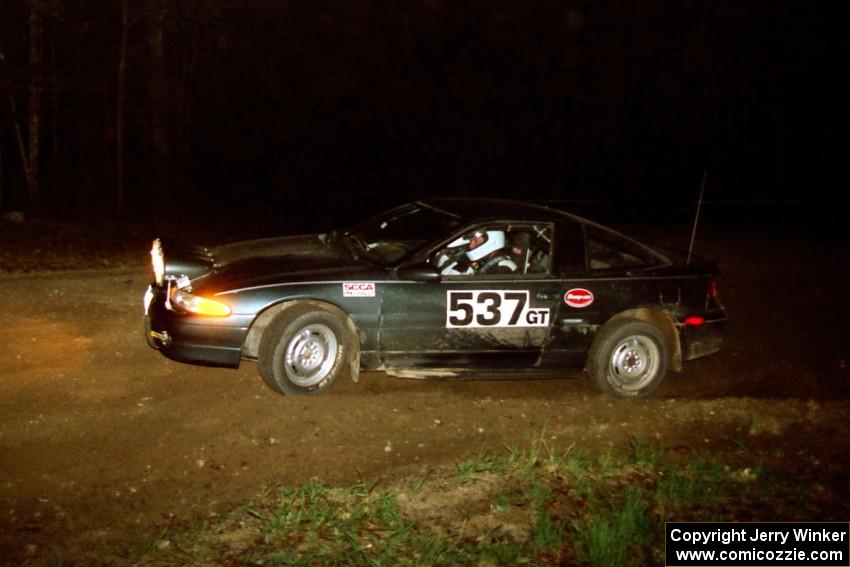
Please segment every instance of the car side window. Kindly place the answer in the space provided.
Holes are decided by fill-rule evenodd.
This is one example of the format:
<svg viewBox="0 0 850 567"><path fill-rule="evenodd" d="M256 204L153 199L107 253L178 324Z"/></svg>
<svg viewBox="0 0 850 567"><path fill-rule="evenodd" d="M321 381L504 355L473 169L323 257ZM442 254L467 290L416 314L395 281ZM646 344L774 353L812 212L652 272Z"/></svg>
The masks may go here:
<svg viewBox="0 0 850 567"><path fill-rule="evenodd" d="M589 266L591 270L602 270L622 268L633 268L645 266L650 263L647 258L642 255L636 250L631 249L622 242L617 242L598 233L590 232L588 236L588 252Z"/></svg>
<svg viewBox="0 0 850 567"><path fill-rule="evenodd" d="M549 272L552 253L552 228L543 224L499 223L480 226L464 234L452 241L432 256L431 263L439 269L441 274L447 276L470 276L514 274L518 275L545 274Z"/></svg>

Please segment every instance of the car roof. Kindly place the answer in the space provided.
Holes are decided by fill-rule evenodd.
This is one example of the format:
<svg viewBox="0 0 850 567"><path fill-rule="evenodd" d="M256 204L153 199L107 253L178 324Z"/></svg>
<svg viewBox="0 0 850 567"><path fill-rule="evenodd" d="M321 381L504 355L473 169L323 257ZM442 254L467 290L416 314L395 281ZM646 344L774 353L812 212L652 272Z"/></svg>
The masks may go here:
<svg viewBox="0 0 850 567"><path fill-rule="evenodd" d="M555 221L568 219L584 223L590 222L585 219L562 211L542 206L520 201L505 199L473 198L430 198L419 201L428 206L444 211L467 221L473 221L489 219Z"/></svg>
<svg viewBox="0 0 850 567"><path fill-rule="evenodd" d="M669 258L654 248L643 243L618 231L577 215L556 209L521 201L506 199L476 198L431 198L418 201L425 205L456 216L469 223L492 220L555 222L569 220L589 227L593 227L606 233L629 242L668 262Z"/></svg>

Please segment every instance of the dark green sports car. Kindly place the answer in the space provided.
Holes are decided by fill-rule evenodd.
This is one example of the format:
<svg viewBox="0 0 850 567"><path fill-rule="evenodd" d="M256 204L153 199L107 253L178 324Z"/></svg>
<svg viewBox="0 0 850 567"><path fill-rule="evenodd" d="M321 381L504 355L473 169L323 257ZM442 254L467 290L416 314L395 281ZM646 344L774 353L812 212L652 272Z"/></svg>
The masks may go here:
<svg viewBox="0 0 850 567"><path fill-rule="evenodd" d="M171 359L196 364L237 367L243 359L257 361L262 378L276 391L287 394L310 394L325 391L344 373L357 382L360 370L383 370L392 375L416 377L537 377L586 369L599 390L620 398L636 398L653 392L669 370L680 371L684 361L719 351L727 314L717 297L715 265L703 261L685 262L582 218L553 209L512 201L476 199L431 199L404 205L343 230L320 234L256 240L208 248L174 241L156 239L151 250L154 278L145 295L146 341Z"/></svg>

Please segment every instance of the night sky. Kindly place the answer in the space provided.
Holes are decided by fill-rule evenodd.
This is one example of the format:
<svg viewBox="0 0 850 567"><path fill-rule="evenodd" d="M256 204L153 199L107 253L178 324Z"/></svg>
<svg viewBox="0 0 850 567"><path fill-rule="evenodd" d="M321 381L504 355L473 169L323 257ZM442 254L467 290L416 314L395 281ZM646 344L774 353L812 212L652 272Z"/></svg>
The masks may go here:
<svg viewBox="0 0 850 567"><path fill-rule="evenodd" d="M124 132L126 213L148 214L182 207L194 210L298 208L312 212L357 201L394 202L424 195L467 195L666 206L693 203L707 169L706 200L836 202L848 183L848 35L842 2L757 1L579 2L379 2L371 0L291 2L244 0L234 2L145 0L128 2ZM0 10L0 38L6 59L0 66L0 129L3 207L52 212L114 211L116 176L116 113L122 24L121 3L86 0L8 0ZM26 143L33 76L31 58L32 11L39 15L40 182L38 202L29 199L14 130L17 121ZM17 114L10 113L9 93L15 99Z"/></svg>

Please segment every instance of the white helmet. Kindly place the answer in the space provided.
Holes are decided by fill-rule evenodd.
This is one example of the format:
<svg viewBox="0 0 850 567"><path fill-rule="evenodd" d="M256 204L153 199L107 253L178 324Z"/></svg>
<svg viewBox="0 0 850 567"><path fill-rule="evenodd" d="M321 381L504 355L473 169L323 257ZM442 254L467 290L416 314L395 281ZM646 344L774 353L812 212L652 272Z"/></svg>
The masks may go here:
<svg viewBox="0 0 850 567"><path fill-rule="evenodd" d="M495 251L504 248L505 244L505 233L500 230L489 230L482 234L478 233L485 237L485 241L477 247L466 252L467 258L471 261L477 261L485 257Z"/></svg>
<svg viewBox="0 0 850 567"><path fill-rule="evenodd" d="M470 238L460 237L447 245L447 248L456 248L463 245L467 245L471 242Z"/></svg>

